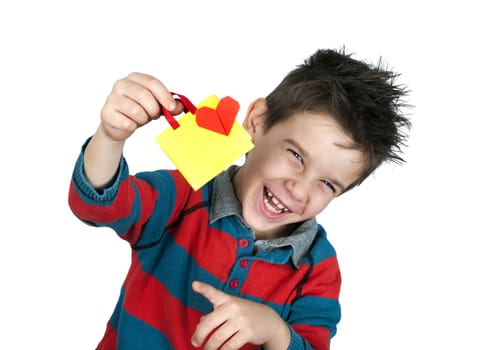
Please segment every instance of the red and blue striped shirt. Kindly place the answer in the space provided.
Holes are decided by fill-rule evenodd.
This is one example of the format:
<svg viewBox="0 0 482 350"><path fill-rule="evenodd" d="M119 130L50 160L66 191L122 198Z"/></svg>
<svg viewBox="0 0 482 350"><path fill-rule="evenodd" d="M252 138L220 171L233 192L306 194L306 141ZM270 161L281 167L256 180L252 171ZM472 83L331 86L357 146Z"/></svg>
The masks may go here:
<svg viewBox="0 0 482 350"><path fill-rule="evenodd" d="M212 305L202 296L192 291L191 282L199 280L227 293L270 306L287 322L291 331L291 343L289 349L330 349L330 339L336 334L336 326L340 319L340 306L338 301L341 279L335 251L327 239L325 231L314 218L303 223L289 236L270 241L256 241L252 231L242 221L240 204L237 200L230 179L236 170L235 165L195 192L177 170L160 170L129 175L127 162L122 158L117 176L113 184L101 192L96 191L88 182L83 173L83 152L75 164L69 192L69 204L74 214L81 220L94 226L108 226L132 246L132 259L130 268L121 289L119 300L107 325L106 333L96 349L103 350L195 349L191 344L190 339L201 316L212 311ZM242 349L257 349L257 346L247 345Z"/></svg>

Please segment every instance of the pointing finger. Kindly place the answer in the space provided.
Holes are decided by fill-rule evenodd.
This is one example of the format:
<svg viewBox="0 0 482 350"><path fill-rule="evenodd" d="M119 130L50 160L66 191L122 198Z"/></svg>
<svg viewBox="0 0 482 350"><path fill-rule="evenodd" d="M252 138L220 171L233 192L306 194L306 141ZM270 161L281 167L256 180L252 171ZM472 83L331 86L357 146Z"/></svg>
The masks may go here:
<svg viewBox="0 0 482 350"><path fill-rule="evenodd" d="M197 281L192 282L192 287L194 291L202 295L209 300L214 307L220 306L228 300L229 296L223 292L205 283Z"/></svg>

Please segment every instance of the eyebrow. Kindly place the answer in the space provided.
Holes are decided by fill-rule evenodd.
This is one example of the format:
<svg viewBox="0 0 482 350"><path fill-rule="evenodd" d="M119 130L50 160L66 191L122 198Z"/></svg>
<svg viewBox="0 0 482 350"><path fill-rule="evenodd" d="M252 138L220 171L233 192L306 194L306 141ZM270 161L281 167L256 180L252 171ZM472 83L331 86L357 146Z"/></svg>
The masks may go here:
<svg viewBox="0 0 482 350"><path fill-rule="evenodd" d="M306 150L295 140L291 138L288 138L284 140L289 144L295 147L299 153L300 153L303 158L312 158ZM333 179L329 179L335 186L339 188L340 192L339 194L343 193L345 190L347 188L338 181L337 180L332 178Z"/></svg>

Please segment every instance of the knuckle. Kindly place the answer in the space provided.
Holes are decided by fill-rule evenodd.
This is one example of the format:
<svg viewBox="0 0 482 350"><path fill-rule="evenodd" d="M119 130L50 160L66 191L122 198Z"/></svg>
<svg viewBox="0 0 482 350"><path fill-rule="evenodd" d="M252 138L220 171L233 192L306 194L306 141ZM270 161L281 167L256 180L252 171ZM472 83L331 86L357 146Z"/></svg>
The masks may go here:
<svg viewBox="0 0 482 350"><path fill-rule="evenodd" d="M159 84L160 83L158 79L152 76L146 76L146 85L149 89L153 90L153 91L157 89Z"/></svg>
<svg viewBox="0 0 482 350"><path fill-rule="evenodd" d="M232 310L236 313L234 314L242 315L242 311L244 310L242 306L238 303L235 302L231 304L231 306Z"/></svg>
<svg viewBox="0 0 482 350"><path fill-rule="evenodd" d="M125 85L125 79L119 79L114 82L112 91L114 92L118 91L122 91Z"/></svg>
<svg viewBox="0 0 482 350"><path fill-rule="evenodd" d="M139 100L144 102L145 103L149 103L150 101L153 97L151 92L147 89L144 88L139 91L138 96Z"/></svg>
<svg viewBox="0 0 482 350"><path fill-rule="evenodd" d="M129 74L128 75L126 78L129 79L134 79L142 74L138 73L140 72L135 71L133 72L132 72Z"/></svg>

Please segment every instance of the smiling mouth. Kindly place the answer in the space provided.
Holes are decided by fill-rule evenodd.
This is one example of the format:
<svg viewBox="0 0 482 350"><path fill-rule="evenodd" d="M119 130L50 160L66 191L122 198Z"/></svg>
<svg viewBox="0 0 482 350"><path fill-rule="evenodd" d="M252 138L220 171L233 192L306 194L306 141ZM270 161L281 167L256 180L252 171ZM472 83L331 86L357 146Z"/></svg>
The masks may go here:
<svg viewBox="0 0 482 350"><path fill-rule="evenodd" d="M265 186L264 189L264 196L263 200L266 207L270 212L278 214L284 213L289 211Z"/></svg>

